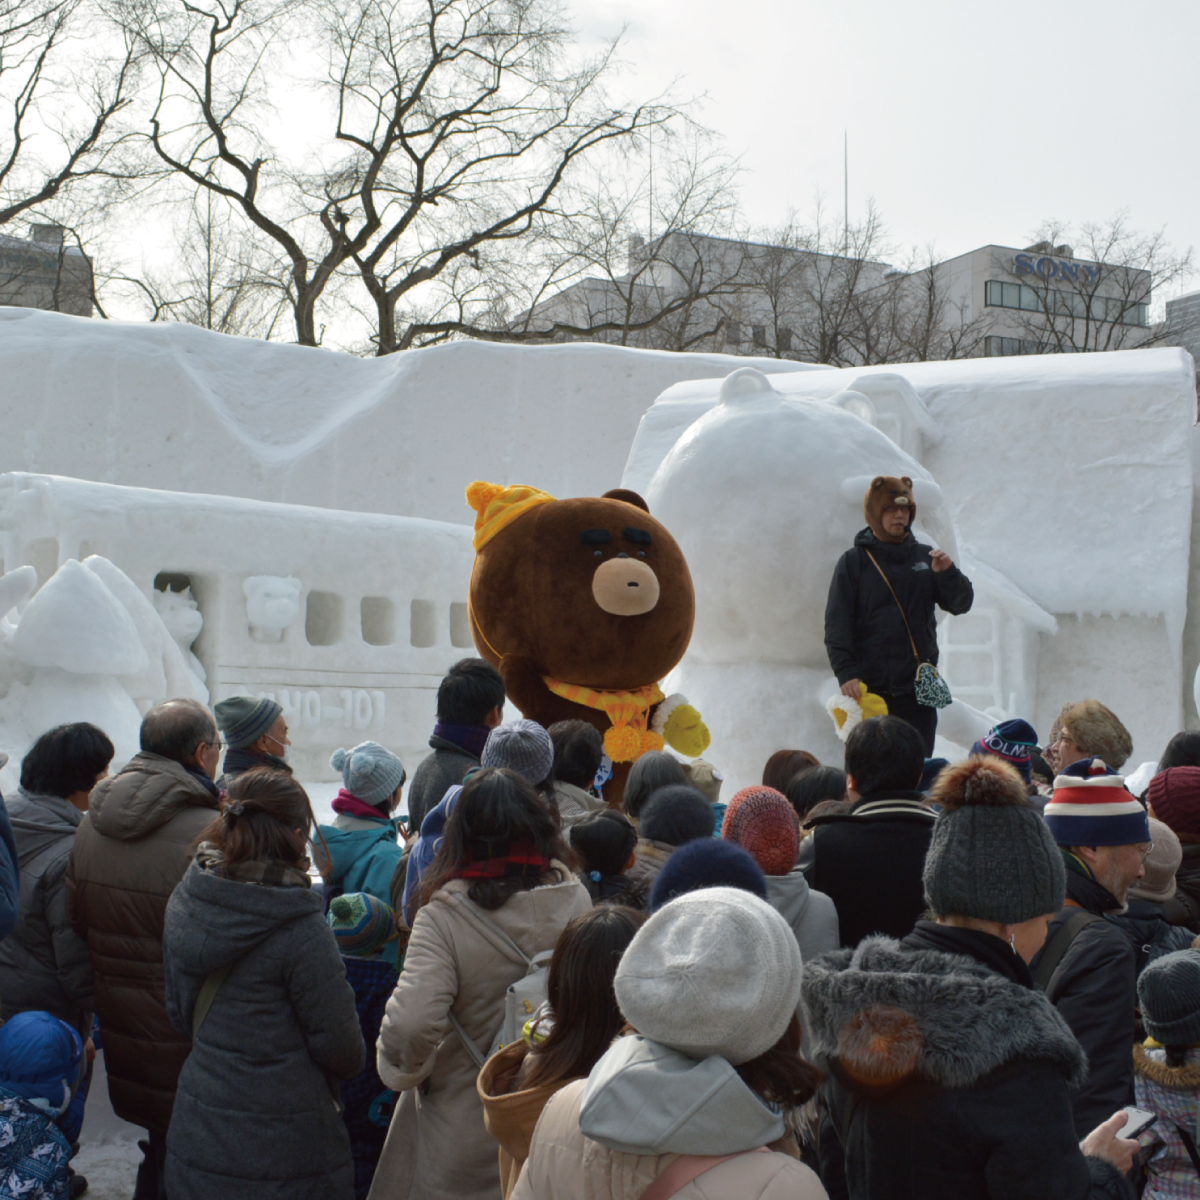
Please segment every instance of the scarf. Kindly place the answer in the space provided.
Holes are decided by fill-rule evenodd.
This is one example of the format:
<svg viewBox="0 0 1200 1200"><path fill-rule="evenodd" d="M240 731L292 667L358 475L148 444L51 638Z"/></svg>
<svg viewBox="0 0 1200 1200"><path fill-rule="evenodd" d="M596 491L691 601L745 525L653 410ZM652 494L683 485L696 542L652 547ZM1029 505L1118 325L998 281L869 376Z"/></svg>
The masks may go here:
<svg viewBox="0 0 1200 1200"><path fill-rule="evenodd" d="M481 846L468 849L469 860L456 870L453 877L467 879L537 878L550 869L551 859L541 853L532 841L518 841L490 840Z"/></svg>
<svg viewBox="0 0 1200 1200"><path fill-rule="evenodd" d="M385 821L390 819L377 807L373 806L353 795L343 787L332 803L332 808L335 813L357 817Z"/></svg>
<svg viewBox="0 0 1200 1200"><path fill-rule="evenodd" d="M1060 848L1066 868L1066 898L1085 910L1097 915L1123 912L1124 908L1112 893L1099 882L1086 864L1065 848Z"/></svg>
<svg viewBox="0 0 1200 1200"><path fill-rule="evenodd" d="M219 799L221 794L217 786L211 777L204 771L193 764L186 764L182 764L184 769L205 787L215 799Z"/></svg>
<svg viewBox="0 0 1200 1200"><path fill-rule="evenodd" d="M1028 966L1013 948L999 938L983 931L940 925L934 922L922 920L917 923L914 932L900 942L905 949L927 949L971 958L998 974L1026 988L1033 988L1033 978Z"/></svg>
<svg viewBox="0 0 1200 1200"><path fill-rule="evenodd" d="M295 864L271 859L249 860L227 865L223 852L214 843L206 841L200 843L196 853L196 861L200 868L228 880L265 886L310 888L312 882L306 870L308 859Z"/></svg>
<svg viewBox="0 0 1200 1200"><path fill-rule="evenodd" d="M452 743L475 758L480 759L491 729L484 725L443 723L439 721L435 724L433 736Z"/></svg>
<svg viewBox="0 0 1200 1200"><path fill-rule="evenodd" d="M293 774L292 768L282 759L273 755L256 753L248 750L231 748L226 750L223 769L225 775L234 778L256 767L268 767L285 772L289 775Z"/></svg>
<svg viewBox="0 0 1200 1200"><path fill-rule="evenodd" d="M552 694L577 704L604 712L612 726L604 733L604 748L612 762L633 762L647 752L663 750L665 743L661 735L649 730L649 709L666 698L656 683L632 691L591 689L582 685L568 684L543 675L543 681Z"/></svg>

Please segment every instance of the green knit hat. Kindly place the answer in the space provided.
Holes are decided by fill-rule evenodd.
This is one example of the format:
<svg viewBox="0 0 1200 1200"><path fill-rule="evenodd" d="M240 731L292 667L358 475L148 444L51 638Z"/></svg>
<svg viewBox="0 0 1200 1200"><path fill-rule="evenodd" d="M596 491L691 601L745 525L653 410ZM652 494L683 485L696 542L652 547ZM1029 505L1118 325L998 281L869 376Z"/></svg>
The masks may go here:
<svg viewBox="0 0 1200 1200"><path fill-rule="evenodd" d="M393 908L367 892L344 894L333 899L330 905L328 920L337 941L339 950L344 955L355 957L369 957L379 952L396 934Z"/></svg>
<svg viewBox="0 0 1200 1200"><path fill-rule="evenodd" d="M266 697L256 698L239 695L218 702L213 710L218 725L230 749L242 749L251 745L269 731L283 711L282 707L275 701Z"/></svg>

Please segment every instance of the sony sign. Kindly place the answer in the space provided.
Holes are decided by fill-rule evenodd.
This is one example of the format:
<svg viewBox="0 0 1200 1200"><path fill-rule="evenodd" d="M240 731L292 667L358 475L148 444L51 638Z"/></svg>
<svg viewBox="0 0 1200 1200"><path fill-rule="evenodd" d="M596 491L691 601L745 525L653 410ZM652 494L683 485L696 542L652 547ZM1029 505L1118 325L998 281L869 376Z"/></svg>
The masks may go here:
<svg viewBox="0 0 1200 1200"><path fill-rule="evenodd" d="M1045 280L1063 279L1072 283L1096 284L1099 280L1100 272L1099 266L1090 266L1072 261L1055 259L1047 256L1035 257L1028 253L1016 253L1013 258L1015 275L1034 274Z"/></svg>

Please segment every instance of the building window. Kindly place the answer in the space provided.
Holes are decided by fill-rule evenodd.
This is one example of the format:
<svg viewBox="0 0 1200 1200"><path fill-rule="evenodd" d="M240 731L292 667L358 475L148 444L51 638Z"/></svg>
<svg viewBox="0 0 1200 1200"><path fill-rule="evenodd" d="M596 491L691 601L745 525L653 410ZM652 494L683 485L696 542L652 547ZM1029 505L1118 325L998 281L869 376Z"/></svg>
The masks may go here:
<svg viewBox="0 0 1200 1200"><path fill-rule="evenodd" d="M777 350L781 353L786 353L792 351L793 331L789 328L783 327L778 330L777 337Z"/></svg>
<svg viewBox="0 0 1200 1200"><path fill-rule="evenodd" d="M990 335L985 338L984 353L987 357L1022 355L1034 355L1060 352L1060 348L1052 343L1020 338Z"/></svg>
<svg viewBox="0 0 1200 1200"><path fill-rule="evenodd" d="M1095 296L1089 297L1077 292L1058 289L1041 289L1006 281L988 280L985 284L985 305L1085 320L1090 309L1092 320L1138 326L1148 326L1148 305L1134 303L1117 297Z"/></svg>
<svg viewBox="0 0 1200 1200"><path fill-rule="evenodd" d="M743 339L741 322L735 320L731 320L726 324L725 337L728 344L736 346L741 345Z"/></svg>
<svg viewBox="0 0 1200 1200"><path fill-rule="evenodd" d="M757 348L767 348L766 327L763 325L754 325L752 328L752 339L753 345Z"/></svg>

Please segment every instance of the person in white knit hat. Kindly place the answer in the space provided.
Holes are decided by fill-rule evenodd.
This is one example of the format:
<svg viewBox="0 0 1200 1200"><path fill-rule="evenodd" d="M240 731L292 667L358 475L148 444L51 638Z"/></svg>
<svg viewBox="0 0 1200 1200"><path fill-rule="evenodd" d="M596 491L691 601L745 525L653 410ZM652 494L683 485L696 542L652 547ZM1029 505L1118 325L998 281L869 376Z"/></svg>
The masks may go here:
<svg viewBox="0 0 1200 1200"><path fill-rule="evenodd" d="M583 1195L606 1195L613 1199L748 1200L784 1194L795 1200L821 1200L827 1195L816 1175L797 1160L784 1115L808 1101L821 1082L821 1073L802 1058L796 1009L800 994L801 960L795 937L785 920L761 899L739 889L719 887L689 893L666 904L638 931L622 959L613 984L617 1001L633 1032L616 1040L587 1077L559 1090L544 1110L512 1200L554 1200Z"/></svg>

